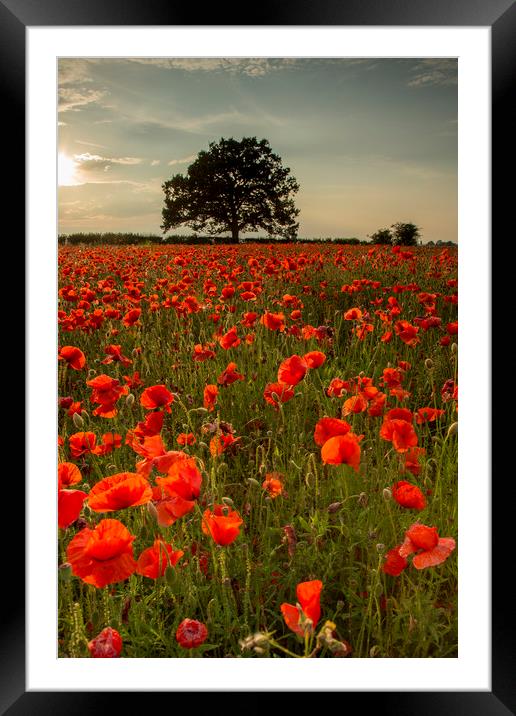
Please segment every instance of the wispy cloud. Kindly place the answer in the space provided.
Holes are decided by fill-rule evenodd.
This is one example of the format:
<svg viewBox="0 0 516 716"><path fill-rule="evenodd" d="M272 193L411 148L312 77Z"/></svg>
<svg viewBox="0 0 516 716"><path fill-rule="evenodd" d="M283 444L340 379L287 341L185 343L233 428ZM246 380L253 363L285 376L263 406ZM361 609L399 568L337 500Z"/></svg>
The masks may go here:
<svg viewBox="0 0 516 716"><path fill-rule="evenodd" d="M88 88L60 87L58 98L58 111L61 113L71 111L79 111L86 106L100 101L106 94L104 90Z"/></svg>
<svg viewBox="0 0 516 716"><path fill-rule="evenodd" d="M451 59L440 59L429 58L423 59L416 63L412 69L413 76L408 82L408 87L448 86L452 86L457 84L457 60Z"/></svg>
<svg viewBox="0 0 516 716"><path fill-rule="evenodd" d="M180 164L184 164L194 160L196 156L197 155L190 155L190 156L180 159L173 159L168 162L168 166L172 166Z"/></svg>

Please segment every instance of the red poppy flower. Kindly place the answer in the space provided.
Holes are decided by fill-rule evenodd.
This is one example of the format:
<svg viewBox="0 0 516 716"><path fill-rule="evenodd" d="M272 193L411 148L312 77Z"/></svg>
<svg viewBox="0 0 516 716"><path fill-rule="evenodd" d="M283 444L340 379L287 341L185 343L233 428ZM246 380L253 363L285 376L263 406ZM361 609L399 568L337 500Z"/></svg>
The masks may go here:
<svg viewBox="0 0 516 716"><path fill-rule="evenodd" d="M348 422L336 418L324 417L318 421L315 427L314 436L314 440L317 445L322 447L326 441L335 436L347 434L352 429Z"/></svg>
<svg viewBox="0 0 516 716"><path fill-rule="evenodd" d="M366 398L360 393L359 394L351 397L344 402L342 410L342 416L345 417L350 414L358 414L365 411L368 406L368 402Z"/></svg>
<svg viewBox="0 0 516 716"><path fill-rule="evenodd" d="M276 383L271 383L266 385L264 391L264 399L277 410L279 409L279 403L284 403L293 398L295 394L291 386L280 382Z"/></svg>
<svg viewBox="0 0 516 716"><path fill-rule="evenodd" d="M110 512L144 504L150 501L152 494L152 488L146 479L137 473L122 472L105 478L94 485L88 496L88 507L95 512Z"/></svg>
<svg viewBox="0 0 516 716"><path fill-rule="evenodd" d="M110 627L106 627L94 639L88 642L88 647L91 657L96 658L116 658L120 656L123 644L122 639L118 631Z"/></svg>
<svg viewBox="0 0 516 716"><path fill-rule="evenodd" d="M80 470L75 464L68 462L63 462L58 465L58 485L59 489L65 488L72 485L82 483L82 476Z"/></svg>
<svg viewBox="0 0 516 716"><path fill-rule="evenodd" d="M58 360L65 360L71 368L78 370L82 369L86 363L86 359L84 354L79 348L72 346L65 346L60 349L58 356Z"/></svg>
<svg viewBox="0 0 516 716"><path fill-rule="evenodd" d="M123 319L123 323L125 327L130 327L139 323L138 320L141 314L141 309L135 308L130 310L124 315Z"/></svg>
<svg viewBox="0 0 516 716"><path fill-rule="evenodd" d="M209 447L211 455L214 456L222 454L226 449L236 442L240 440L240 438L235 438L230 434L226 435L221 435L213 437L210 441Z"/></svg>
<svg viewBox="0 0 516 716"><path fill-rule="evenodd" d="M59 528L64 529L71 525L77 520L82 509L83 504L88 495L84 492L79 490L72 490L60 489L58 493L58 524Z"/></svg>
<svg viewBox="0 0 516 716"><path fill-rule="evenodd" d="M359 443L359 436L349 432L347 434L335 436L326 441L322 447L321 454L322 461L326 464L338 465L343 464L347 464L357 472L359 471L361 451Z"/></svg>
<svg viewBox="0 0 516 716"><path fill-rule="evenodd" d="M345 320L361 320L363 315L361 310L360 309L355 307L356 308L352 308L345 312L344 317Z"/></svg>
<svg viewBox="0 0 516 716"><path fill-rule="evenodd" d="M93 411L93 415L109 418L116 416L117 412L115 405L121 395L127 394L129 390L128 386L121 386L118 380L104 374L102 374L85 383L93 389L91 401L100 406Z"/></svg>
<svg viewBox="0 0 516 716"><path fill-rule="evenodd" d="M433 422L445 414L445 410L429 407L424 408L417 409L416 422L418 424L422 424L426 422Z"/></svg>
<svg viewBox="0 0 516 716"><path fill-rule="evenodd" d="M418 442L418 437L411 423L404 420L385 420L380 430L380 436L387 441L391 441L396 451L401 453L406 451L410 448L416 446Z"/></svg>
<svg viewBox="0 0 516 716"><path fill-rule="evenodd" d="M321 611L320 604L320 597L323 586L322 581L318 580L314 580L297 584L296 593L299 606L295 606L285 603L281 604L281 610L287 626L298 635L303 637L306 631L313 633L320 618Z"/></svg>
<svg viewBox="0 0 516 716"><path fill-rule="evenodd" d="M161 384L148 387L143 392L140 398L140 403L145 409L150 410L163 407L166 412L171 412L170 405L173 401L174 397L171 392L165 386Z"/></svg>
<svg viewBox="0 0 516 716"><path fill-rule="evenodd" d="M293 386L297 385L302 380L306 374L308 369L308 365L306 361L298 355L293 355L282 362L278 370L278 382L288 385Z"/></svg>
<svg viewBox="0 0 516 716"><path fill-rule="evenodd" d="M271 498L274 499L279 496L283 493L282 475L278 473L274 472L272 473L268 473L265 475L265 479L262 484L262 488L266 491Z"/></svg>
<svg viewBox="0 0 516 716"><path fill-rule="evenodd" d="M221 347L225 350L229 350L230 348L237 347L241 342L237 334L237 328L233 327L227 332L219 338L219 343Z"/></svg>
<svg viewBox="0 0 516 716"><path fill-rule="evenodd" d="M104 351L107 355L107 357L101 361L101 364L110 364L114 362L119 362L123 365L128 365L132 363L132 360L123 355L121 351L121 345L108 345Z"/></svg>
<svg viewBox="0 0 516 716"><path fill-rule="evenodd" d="M122 523L114 519L104 519L93 530L87 527L80 531L70 542L67 549L67 560L71 565L73 574L79 577L85 582L98 588L127 579L136 570L136 561L134 560L132 544L135 538Z"/></svg>
<svg viewBox="0 0 516 716"><path fill-rule="evenodd" d="M437 528L415 523L405 532L405 540L399 550L400 556L406 557L415 552L419 552L413 558L412 563L417 569L421 569L437 565L443 563L450 555L455 548L456 544L454 539L450 538L439 538Z"/></svg>
<svg viewBox="0 0 516 716"><path fill-rule="evenodd" d="M206 535L210 535L217 545L227 546L232 543L238 536L240 532L240 526L244 523L238 512L230 509L224 505L214 505L213 510L208 509L204 511L202 522L202 530Z"/></svg>
<svg viewBox="0 0 516 716"><path fill-rule="evenodd" d="M412 423L413 419L413 414L409 409L405 408L393 408L387 412L385 416L385 420L404 420L409 423Z"/></svg>
<svg viewBox="0 0 516 716"><path fill-rule="evenodd" d="M208 346L203 347L201 344L196 344L194 347L194 351L192 359L197 362L202 362L215 357L215 352Z"/></svg>
<svg viewBox="0 0 516 716"><path fill-rule="evenodd" d="M395 501L402 506L411 509L421 510L425 508L426 504L426 500L421 490L416 486L404 481L399 481L392 487L392 495Z"/></svg>
<svg viewBox="0 0 516 716"><path fill-rule="evenodd" d="M267 312L260 318L260 323L270 330L283 332L285 329L285 317L283 313L274 314L274 313Z"/></svg>
<svg viewBox="0 0 516 716"><path fill-rule="evenodd" d="M76 458L89 453L95 453L96 443L96 435L92 432L79 432L70 436L69 440L69 444L72 457Z"/></svg>
<svg viewBox="0 0 516 716"><path fill-rule="evenodd" d="M206 386L204 390L203 405L211 412L213 411L217 401L218 392L218 388L215 384L211 384Z"/></svg>
<svg viewBox="0 0 516 716"><path fill-rule="evenodd" d="M420 474L422 469L420 463L419 458L426 453L426 449L419 447L413 447L408 450L405 454L404 470L410 472L416 476Z"/></svg>
<svg viewBox="0 0 516 716"><path fill-rule="evenodd" d="M349 383L339 378L334 378L330 383L329 387L325 390L327 397L334 397L341 398L348 388Z"/></svg>
<svg viewBox="0 0 516 716"><path fill-rule="evenodd" d="M382 567L383 572L392 576L398 576L408 565L407 559L399 554L400 544L387 552L385 561Z"/></svg>
<svg viewBox="0 0 516 716"><path fill-rule="evenodd" d="M323 352L319 351L313 351L306 353L303 357L304 361L305 361L310 369L314 369L318 368L322 366L326 360L326 356Z"/></svg>
<svg viewBox="0 0 516 716"><path fill-rule="evenodd" d="M226 386L231 384L239 380L243 380L245 379L244 375L237 373L237 364L233 362L230 362L224 371L218 376L217 381L220 385Z"/></svg>
<svg viewBox="0 0 516 716"><path fill-rule="evenodd" d="M191 619L184 619L180 624L176 632L176 639L181 647L190 649L201 645L206 641L208 634L207 627L201 622Z"/></svg>
<svg viewBox="0 0 516 716"><path fill-rule="evenodd" d="M394 326L396 335L406 344L412 347L418 344L420 340L417 335L419 328L410 324L409 321L401 320L396 322Z"/></svg>
<svg viewBox="0 0 516 716"><path fill-rule="evenodd" d="M196 438L194 434L192 433L181 433L177 436L176 441L177 443L182 446L195 444L194 443L196 442Z"/></svg>
<svg viewBox="0 0 516 716"><path fill-rule="evenodd" d="M184 554L183 550L174 551L172 545L164 542L160 539L155 539L153 546L146 549L141 553L137 561L136 572L141 575L152 579L156 579L164 575L168 565L175 566L179 560Z"/></svg>

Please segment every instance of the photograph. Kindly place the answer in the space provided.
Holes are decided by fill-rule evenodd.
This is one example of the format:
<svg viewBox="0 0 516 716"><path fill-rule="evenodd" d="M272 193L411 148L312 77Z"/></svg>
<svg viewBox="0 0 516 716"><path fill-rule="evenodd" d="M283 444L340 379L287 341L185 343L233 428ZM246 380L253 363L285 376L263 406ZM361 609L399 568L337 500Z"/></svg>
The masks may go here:
<svg viewBox="0 0 516 716"><path fill-rule="evenodd" d="M346 57L338 56L61 56L56 58L57 304L57 483L56 566L58 659L458 659L459 655L459 471L459 307L459 62L457 56Z"/></svg>

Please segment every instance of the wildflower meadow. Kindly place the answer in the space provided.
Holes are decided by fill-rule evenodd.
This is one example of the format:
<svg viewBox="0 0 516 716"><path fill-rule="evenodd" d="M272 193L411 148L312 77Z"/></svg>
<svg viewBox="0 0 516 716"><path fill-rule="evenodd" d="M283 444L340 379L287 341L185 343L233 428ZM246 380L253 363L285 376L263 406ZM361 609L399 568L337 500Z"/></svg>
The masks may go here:
<svg viewBox="0 0 516 716"><path fill-rule="evenodd" d="M59 246L58 349L58 655L62 658L232 657L237 658L419 658L457 657L457 601L458 305L457 250L453 247L312 244L305 242L275 244L262 242L232 245Z"/></svg>

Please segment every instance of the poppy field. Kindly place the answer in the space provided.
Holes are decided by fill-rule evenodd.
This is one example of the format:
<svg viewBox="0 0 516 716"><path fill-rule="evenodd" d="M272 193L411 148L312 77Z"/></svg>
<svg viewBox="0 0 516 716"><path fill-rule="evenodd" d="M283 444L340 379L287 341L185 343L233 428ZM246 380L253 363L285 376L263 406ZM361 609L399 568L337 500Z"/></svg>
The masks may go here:
<svg viewBox="0 0 516 716"><path fill-rule="evenodd" d="M298 243L179 246L60 246L58 313L58 656L64 658L212 658L425 658L457 657L458 293L456 248L343 245Z"/></svg>

